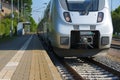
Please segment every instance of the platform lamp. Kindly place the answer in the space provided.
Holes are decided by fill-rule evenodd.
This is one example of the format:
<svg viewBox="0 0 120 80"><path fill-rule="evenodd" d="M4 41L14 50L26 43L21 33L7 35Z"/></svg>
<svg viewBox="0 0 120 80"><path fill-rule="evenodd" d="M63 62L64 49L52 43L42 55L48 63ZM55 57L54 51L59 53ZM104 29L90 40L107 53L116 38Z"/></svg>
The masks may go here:
<svg viewBox="0 0 120 80"><path fill-rule="evenodd" d="M2 7L2 1L0 0L0 27L1 25L1 12L5 12L4 11ZM0 35L1 37L1 33Z"/></svg>
<svg viewBox="0 0 120 80"><path fill-rule="evenodd" d="M11 20L12 18L11 22L10 33L10 37L12 37L13 33L13 20L14 16L13 11L13 0L11 0Z"/></svg>
<svg viewBox="0 0 120 80"><path fill-rule="evenodd" d="M19 12L20 7L19 0L18 1L18 24L19 22L19 15L20 17Z"/></svg>
<svg viewBox="0 0 120 80"><path fill-rule="evenodd" d="M4 12L3 8L2 7L2 1L0 0L0 12Z"/></svg>

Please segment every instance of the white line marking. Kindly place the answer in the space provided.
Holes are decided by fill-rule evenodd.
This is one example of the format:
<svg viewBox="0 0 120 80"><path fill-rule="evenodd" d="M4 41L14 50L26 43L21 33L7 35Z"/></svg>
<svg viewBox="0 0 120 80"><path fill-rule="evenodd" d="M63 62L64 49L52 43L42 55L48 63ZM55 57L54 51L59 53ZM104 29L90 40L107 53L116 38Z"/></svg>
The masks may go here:
<svg viewBox="0 0 120 80"><path fill-rule="evenodd" d="M14 73L16 69L20 62L21 58L22 58L24 53L28 46L33 36L31 36L21 48L12 58L5 66L0 72L0 80L11 80L12 76Z"/></svg>

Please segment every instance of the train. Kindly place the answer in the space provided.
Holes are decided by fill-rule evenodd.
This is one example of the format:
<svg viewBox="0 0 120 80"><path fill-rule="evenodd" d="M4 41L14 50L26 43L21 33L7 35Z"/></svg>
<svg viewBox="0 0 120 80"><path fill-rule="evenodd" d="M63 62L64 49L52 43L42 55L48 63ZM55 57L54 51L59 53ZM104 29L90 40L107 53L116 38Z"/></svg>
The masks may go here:
<svg viewBox="0 0 120 80"><path fill-rule="evenodd" d="M55 53L56 54L60 57L91 57L101 52L102 51L106 51L110 49L112 38L113 32L113 28L110 9L109 2L109 0L50 0L50 2L47 7L45 13L44 17L40 22L38 25L37 31L39 36L44 40L46 44L51 45Z"/></svg>

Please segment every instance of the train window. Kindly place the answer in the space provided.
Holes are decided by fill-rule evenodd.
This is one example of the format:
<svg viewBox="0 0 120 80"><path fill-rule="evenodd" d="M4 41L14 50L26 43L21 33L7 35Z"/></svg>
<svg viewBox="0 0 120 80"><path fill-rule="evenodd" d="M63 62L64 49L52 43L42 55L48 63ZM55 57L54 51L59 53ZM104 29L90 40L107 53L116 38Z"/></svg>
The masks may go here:
<svg viewBox="0 0 120 80"><path fill-rule="evenodd" d="M66 2L66 0L59 0L63 9L68 10Z"/></svg>
<svg viewBox="0 0 120 80"><path fill-rule="evenodd" d="M98 11L99 5L99 0L66 0L69 12L70 11L81 11L79 12L86 11Z"/></svg>

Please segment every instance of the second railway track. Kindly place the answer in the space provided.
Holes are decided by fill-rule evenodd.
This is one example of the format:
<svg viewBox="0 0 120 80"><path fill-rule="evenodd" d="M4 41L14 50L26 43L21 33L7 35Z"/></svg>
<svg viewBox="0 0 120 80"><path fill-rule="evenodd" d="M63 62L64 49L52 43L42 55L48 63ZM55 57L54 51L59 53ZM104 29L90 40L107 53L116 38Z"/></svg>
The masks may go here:
<svg viewBox="0 0 120 80"><path fill-rule="evenodd" d="M111 46L111 48L118 49L120 49L120 39L117 39L113 38Z"/></svg>
<svg viewBox="0 0 120 80"><path fill-rule="evenodd" d="M120 49L120 45L112 44L111 43L111 48L118 49Z"/></svg>

